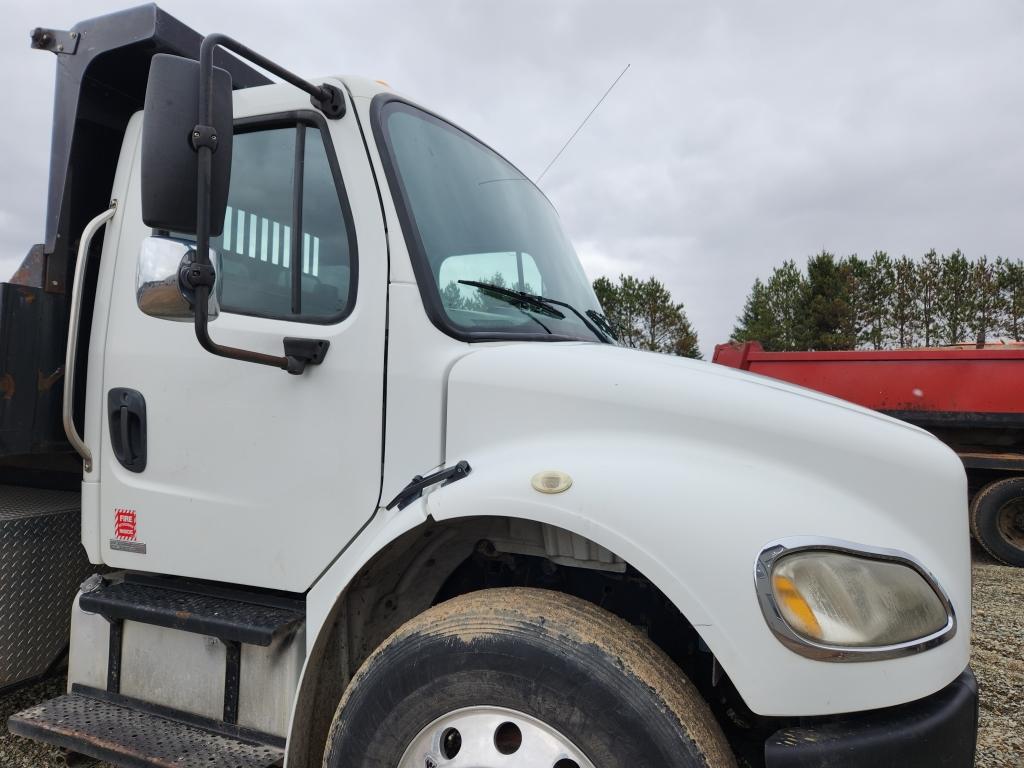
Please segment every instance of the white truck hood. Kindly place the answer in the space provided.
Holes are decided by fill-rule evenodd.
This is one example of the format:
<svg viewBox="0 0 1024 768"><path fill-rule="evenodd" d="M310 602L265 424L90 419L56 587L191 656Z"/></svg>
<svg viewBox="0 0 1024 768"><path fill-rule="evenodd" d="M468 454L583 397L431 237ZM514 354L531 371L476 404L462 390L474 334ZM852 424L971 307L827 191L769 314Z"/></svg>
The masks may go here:
<svg viewBox="0 0 1024 768"><path fill-rule="evenodd" d="M752 709L765 715L853 711L895 704L935 692L962 672L968 661L970 611L970 564L965 473L957 456L929 433L849 403L774 380L707 363L598 344L522 343L479 347L455 363L449 374L445 443L446 461L469 460L476 476L447 488L428 504L434 516L479 513L538 516L596 540L656 581L704 636ZM907 552L926 566L950 596L960 625L954 640L914 657L856 664L827 664L798 657L769 634L752 589L756 555L770 542L792 536L812 536ZM541 469L567 472L575 481L567 493L544 499L530 489L529 478ZM807 702L808 691L821 691L820 674L833 678L826 701Z"/></svg>
<svg viewBox="0 0 1024 768"><path fill-rule="evenodd" d="M751 443L754 434L767 434L808 446L829 443L848 452L858 447L881 459L881 453L905 455L906 445L930 444L929 449L952 455L933 435L917 427L847 401L771 378L701 361L607 345L574 343L504 345L480 348L460 360L453 368L448 382L452 391L468 395L466 403L449 394L449 406L459 409L474 400L466 389L486 390L494 398L481 403L490 422L511 420L503 426L513 431L563 427L575 422L578 428L604 423L657 430L676 429L691 435L712 424L717 433L704 435L718 443L727 432L746 435L742 442ZM511 398L525 397L531 405L523 411L514 411ZM506 439L510 432L499 432Z"/></svg>

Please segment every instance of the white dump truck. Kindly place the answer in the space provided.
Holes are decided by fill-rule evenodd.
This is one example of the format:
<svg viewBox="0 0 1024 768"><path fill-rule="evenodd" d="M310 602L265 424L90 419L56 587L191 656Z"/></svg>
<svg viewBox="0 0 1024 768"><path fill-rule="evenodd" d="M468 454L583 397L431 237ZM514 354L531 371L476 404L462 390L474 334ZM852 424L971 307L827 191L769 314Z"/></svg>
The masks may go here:
<svg viewBox="0 0 1024 768"><path fill-rule="evenodd" d="M549 200L526 176L484 143L380 82L352 77L300 78L224 35L201 36L153 5L33 34L34 47L54 52L58 65L46 234L0 294L0 687L14 686L67 662L67 694L12 716L10 731L120 766L347 768L687 768L699 766L969 768L976 748L977 688L969 668L970 570L964 470L954 453L920 429L816 393L718 366L619 347Z"/></svg>

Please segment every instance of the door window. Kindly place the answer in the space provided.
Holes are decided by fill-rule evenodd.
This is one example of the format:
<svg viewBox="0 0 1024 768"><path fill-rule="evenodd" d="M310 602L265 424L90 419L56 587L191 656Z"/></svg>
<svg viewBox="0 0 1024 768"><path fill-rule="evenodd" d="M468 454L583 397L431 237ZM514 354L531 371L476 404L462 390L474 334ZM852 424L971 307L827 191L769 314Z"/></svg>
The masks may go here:
<svg viewBox="0 0 1024 768"><path fill-rule="evenodd" d="M234 139L230 188L222 236L211 240L211 246L221 254L220 303L224 312L326 324L346 317L354 302L356 283L355 241L351 215L330 149L319 127L302 122L263 128L237 127Z"/></svg>

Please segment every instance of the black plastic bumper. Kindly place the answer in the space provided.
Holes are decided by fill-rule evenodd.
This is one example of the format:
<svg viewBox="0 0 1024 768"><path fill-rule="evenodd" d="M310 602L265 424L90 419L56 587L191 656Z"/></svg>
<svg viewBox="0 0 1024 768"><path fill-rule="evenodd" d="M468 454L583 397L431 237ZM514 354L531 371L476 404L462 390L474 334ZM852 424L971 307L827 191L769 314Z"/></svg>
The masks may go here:
<svg viewBox="0 0 1024 768"><path fill-rule="evenodd" d="M974 764L978 716L978 686L970 667L945 688L926 698L900 706L825 720L803 726L782 729L769 738L765 746L765 768L953 768L971 768Z"/></svg>

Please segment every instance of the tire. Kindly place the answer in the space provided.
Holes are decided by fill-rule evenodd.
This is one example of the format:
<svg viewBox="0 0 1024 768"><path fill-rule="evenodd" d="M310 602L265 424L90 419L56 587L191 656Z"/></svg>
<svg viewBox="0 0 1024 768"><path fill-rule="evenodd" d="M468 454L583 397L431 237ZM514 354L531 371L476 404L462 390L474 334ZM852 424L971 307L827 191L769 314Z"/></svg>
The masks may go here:
<svg viewBox="0 0 1024 768"><path fill-rule="evenodd" d="M490 766L500 762L532 768L699 768L730 768L736 765L719 726L692 684L665 654L630 624L589 603L560 593L538 589L506 588L472 592L435 606L402 626L365 661L343 696L330 731L324 765L330 768L444 768L453 757L454 731L465 748L457 765ZM546 752L535 746L553 733L556 746ZM503 755L514 754L521 744L521 757L511 762ZM508 740L509 721L520 736Z"/></svg>
<svg viewBox="0 0 1024 768"><path fill-rule="evenodd" d="M1024 567L1024 476L996 481L985 486L973 497L970 507L970 521L972 534L985 550L995 558L1009 565Z"/></svg>

